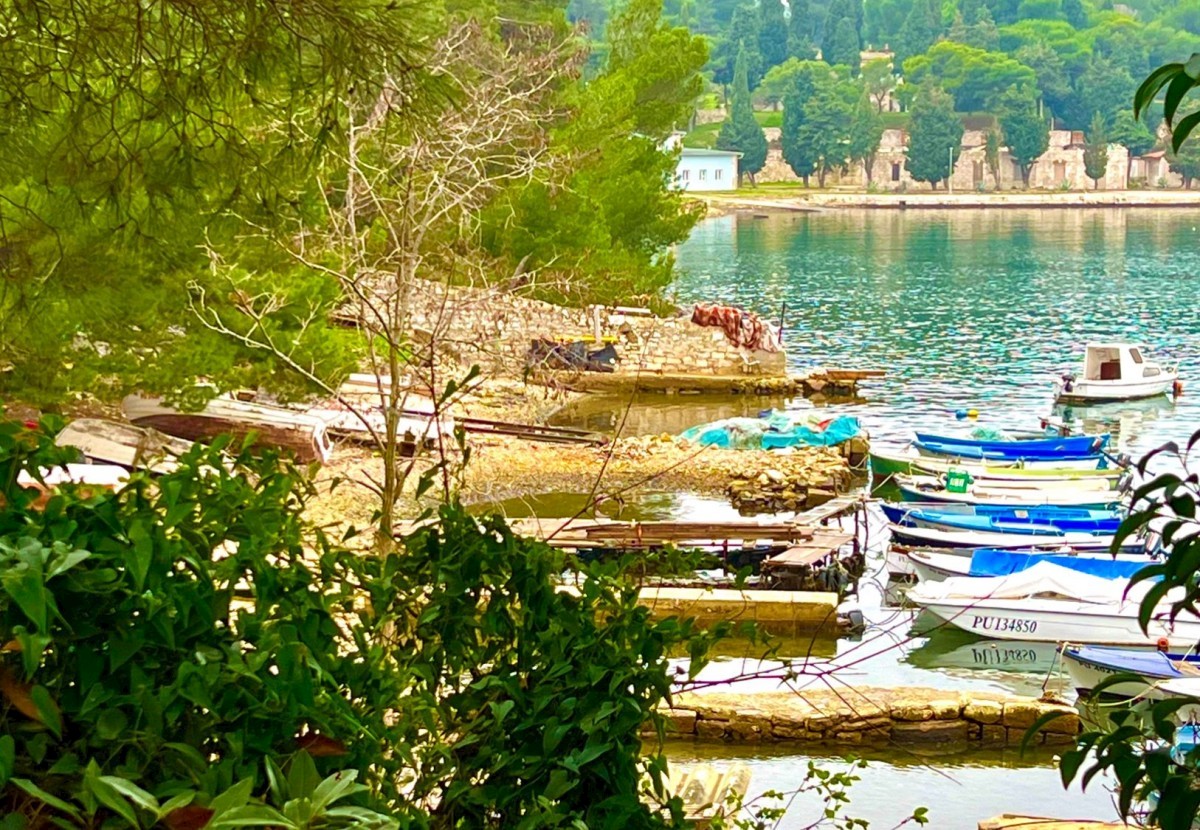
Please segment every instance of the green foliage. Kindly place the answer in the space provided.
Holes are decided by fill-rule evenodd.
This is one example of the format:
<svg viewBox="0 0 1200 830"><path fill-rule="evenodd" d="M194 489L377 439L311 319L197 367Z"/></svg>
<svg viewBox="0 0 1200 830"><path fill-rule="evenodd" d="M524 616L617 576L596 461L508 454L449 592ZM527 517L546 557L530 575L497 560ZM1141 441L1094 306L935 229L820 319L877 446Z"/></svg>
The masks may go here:
<svg viewBox="0 0 1200 830"><path fill-rule="evenodd" d="M1098 187L1099 180L1104 177L1107 170L1109 156L1108 151L1108 140L1105 121L1101 113L1096 113L1089 128L1083 157L1086 175L1094 181L1094 188Z"/></svg>
<svg viewBox="0 0 1200 830"><path fill-rule="evenodd" d="M838 34L842 21L848 21L856 44L861 41L862 7L861 0L831 0L828 6L825 19L821 44L822 59L831 65L850 65L849 42L846 34ZM852 62L857 66L858 60L856 55Z"/></svg>
<svg viewBox="0 0 1200 830"><path fill-rule="evenodd" d="M847 67L853 77L858 75L860 70L860 62L861 46L853 19L844 18L838 22L826 60L833 65Z"/></svg>
<svg viewBox="0 0 1200 830"><path fill-rule="evenodd" d="M961 142L964 131L963 124L954 110L953 99L946 92L935 86L930 86L919 89L912 108L909 135L907 170L915 180L929 182L935 189L938 182L947 178L952 171L952 159L956 162L961 151Z"/></svg>
<svg viewBox="0 0 1200 830"><path fill-rule="evenodd" d="M49 432L36 434L0 423L0 641L17 645L0 651L8 713L0 730L0 807L7 813L51 812L62 826L150 825L152 815L185 807L225 816L224 826L327 826L372 826L371 811L386 813L403 827L453 828L506 826L632 828L679 826L679 815L653 812L637 798L642 776L658 782L665 762L638 734L673 688L668 656L683 650L698 673L712 637L677 619L652 621L623 570L631 563L582 565L543 545L514 537L500 518L475 519L453 504L404 543L404 554L372 555L339 546L301 518L311 488L299 472L269 459L226 458L219 447L192 450L173 471L152 480L136 473L124 490L94 494L68 485L40 507L36 491L14 484L21 470L32 474L63 459ZM559 591L558 576L570 567L579 571L576 592Z"/></svg>
<svg viewBox="0 0 1200 830"><path fill-rule="evenodd" d="M930 81L954 95L956 109L961 112L972 112L991 109L997 105L999 96L1012 86L1034 88L1037 80L1033 70L1002 54L985 52L966 45L949 41L942 41L933 46L926 54L910 58L904 65L904 75L907 82L918 84Z"/></svg>
<svg viewBox="0 0 1200 830"><path fill-rule="evenodd" d="M1076 82L1076 93L1064 116L1071 125L1087 125L1095 112L1100 112L1105 119L1106 127L1111 127L1120 113L1129 110L1135 91L1136 82L1125 68L1099 57L1094 59Z"/></svg>
<svg viewBox="0 0 1200 830"><path fill-rule="evenodd" d="M115 4L98 0L25 0L7 5L0 47L0 110L7 128L0 134L0 241L7 253L0 265L0 361L5 389L43 402L59 400L68 391L114 386L116 395L141 374L149 387L189 381L198 372L248 383L269 375L273 367L241 361L233 349L194 324L186 309L187 284L210 276L205 246L239 242L232 256L266 282L291 280L274 249L245 242L246 220L274 232L323 209L315 177L334 161L346 126L348 89L368 98L378 94L385 69L418 101L428 82L420 68L430 34L440 25L436 4L398 4L383 0L315 0L300 15L290 8L248 0L215 3ZM297 309L322 289L302 279L295 292Z"/></svg>
<svg viewBox="0 0 1200 830"><path fill-rule="evenodd" d="M814 59L816 54L812 41L812 28L808 0L793 0L789 5L788 26L788 57L803 61Z"/></svg>
<svg viewBox="0 0 1200 830"><path fill-rule="evenodd" d="M1200 177L1200 149L1195 142L1183 142L1177 150L1168 150L1167 159L1171 170L1183 177L1185 188L1190 188L1193 182Z"/></svg>
<svg viewBox="0 0 1200 830"><path fill-rule="evenodd" d="M814 96L819 84L831 83L831 69L823 62L809 62L793 75L791 86L785 95L783 119L781 129L781 143L782 155L795 174L803 179L806 186L820 158L813 148L804 138L806 131L807 105Z"/></svg>
<svg viewBox="0 0 1200 830"><path fill-rule="evenodd" d="M999 123L1011 155L1020 168L1024 185L1028 187L1029 175L1032 165L1049 147L1049 125L1039 113L1036 100L1028 90L1011 86L998 101L1000 108Z"/></svg>
<svg viewBox="0 0 1200 830"><path fill-rule="evenodd" d="M1172 129L1172 150L1178 153L1185 140L1200 122L1200 112L1194 112L1185 116L1176 125L1175 118L1184 99L1191 90L1200 84L1200 53L1193 55L1187 63L1171 63L1160 67L1150 74L1136 91L1133 108L1135 118L1139 118L1150 106L1160 91L1166 89L1164 101L1164 119Z"/></svg>
<svg viewBox="0 0 1200 830"><path fill-rule="evenodd" d="M745 49L746 69L751 89L757 85L763 73L762 58L758 51L759 29L759 14L753 5L743 0L734 12L724 37L719 39L713 52L711 66L714 82L723 85L733 84L737 60L741 50Z"/></svg>
<svg viewBox="0 0 1200 830"><path fill-rule="evenodd" d="M849 159L863 165L868 184L872 182L873 165L884 129L883 121L876 107L872 102L869 95L863 92L849 122L847 151Z"/></svg>
<svg viewBox="0 0 1200 830"><path fill-rule="evenodd" d="M781 0L760 0L759 11L758 51L762 59L762 71L766 72L785 61L789 56L788 43L789 32Z"/></svg>
<svg viewBox="0 0 1200 830"><path fill-rule="evenodd" d="M1047 107L1055 114L1067 111L1070 105L1073 94L1072 82L1062 58L1053 49L1043 42L1037 41L1030 44L1021 46L1015 53L1015 59L1034 70L1037 86Z"/></svg>
<svg viewBox="0 0 1200 830"><path fill-rule="evenodd" d="M987 131L985 142L985 161L993 178L995 190L999 190L1001 185L1000 174L1000 153L1002 145L1001 135L994 129Z"/></svg>
<svg viewBox="0 0 1200 830"><path fill-rule="evenodd" d="M824 187L826 175L832 168L844 166L850 156L852 135L851 131L855 125L854 109L858 86L826 76L819 79L812 94L804 104L802 121L791 141L795 147L803 148L802 155L814 158L819 187ZM873 118L869 123L860 123L860 150L865 150L875 125Z"/></svg>
<svg viewBox="0 0 1200 830"><path fill-rule="evenodd" d="M894 65L902 68L908 60L925 52L933 45L937 35L937 30L928 8L921 0L914 0L902 26L896 36L894 47Z"/></svg>
<svg viewBox="0 0 1200 830"><path fill-rule="evenodd" d="M734 77L730 116L722 126L717 139L717 149L742 152L738 167L739 185L742 175L749 175L753 184L755 174L761 170L765 164L767 151L767 142L761 126L754 117L749 91L746 49L742 49L739 53Z"/></svg>
<svg viewBox="0 0 1200 830"><path fill-rule="evenodd" d="M480 241L489 254L557 272L562 278L546 281L555 287L540 294L548 300L572 302L627 302L638 296L649 301L675 277L669 247L685 239L702 212L671 186L677 158L658 147L674 127L684 125L703 86L699 73L707 57L703 39L660 19L661 0L633 0L610 26L611 54L602 72L581 90L568 90L571 116L551 131L552 150L561 160L562 175L519 185L507 191L484 212Z"/></svg>
<svg viewBox="0 0 1200 830"><path fill-rule="evenodd" d="M1127 148L1129 152L1127 164L1126 179L1128 180L1134 157L1143 155L1151 150L1157 142L1156 136L1149 130L1141 120L1135 118L1130 110L1122 110L1117 117L1110 133L1110 140Z"/></svg>
<svg viewBox="0 0 1200 830"><path fill-rule="evenodd" d="M1021 0L1017 13L1019 18L1023 20L1055 20L1063 18L1061 0Z"/></svg>
<svg viewBox="0 0 1200 830"><path fill-rule="evenodd" d="M1087 28L1088 24L1088 20L1086 12L1083 6L1082 0L1062 0L1061 5L1061 11L1068 23L1077 29L1081 30Z"/></svg>

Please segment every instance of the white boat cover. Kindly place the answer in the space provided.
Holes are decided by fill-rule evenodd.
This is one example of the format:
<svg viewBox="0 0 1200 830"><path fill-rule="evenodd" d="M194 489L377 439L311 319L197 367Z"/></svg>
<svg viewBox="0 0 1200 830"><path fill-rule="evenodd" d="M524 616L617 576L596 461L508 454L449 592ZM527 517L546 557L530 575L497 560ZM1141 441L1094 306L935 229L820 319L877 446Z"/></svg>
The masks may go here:
<svg viewBox="0 0 1200 830"><path fill-rule="evenodd" d="M1119 604L1124 600L1139 601L1151 583L1144 582L1134 585L1126 596L1129 580L1121 579L1109 580L1085 574L1047 562L1041 562L1026 570L1000 577L952 577L940 582L922 582L907 593L914 600L932 602L949 599L1023 598L1041 595L1049 595L1088 603Z"/></svg>

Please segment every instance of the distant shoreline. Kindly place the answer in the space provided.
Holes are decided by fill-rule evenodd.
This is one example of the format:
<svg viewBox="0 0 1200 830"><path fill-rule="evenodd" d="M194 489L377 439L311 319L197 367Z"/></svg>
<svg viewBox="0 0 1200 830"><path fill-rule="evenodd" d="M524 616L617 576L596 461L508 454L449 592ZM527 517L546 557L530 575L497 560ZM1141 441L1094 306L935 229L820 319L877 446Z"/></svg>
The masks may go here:
<svg viewBox="0 0 1200 830"><path fill-rule="evenodd" d="M774 193L765 189L761 196L728 195L719 193L689 194L708 205L708 218L740 212L815 212L834 209L853 209L915 210L968 208L1025 209L1034 208L1200 208L1200 191L1100 191L977 193L918 192L896 193L799 192Z"/></svg>

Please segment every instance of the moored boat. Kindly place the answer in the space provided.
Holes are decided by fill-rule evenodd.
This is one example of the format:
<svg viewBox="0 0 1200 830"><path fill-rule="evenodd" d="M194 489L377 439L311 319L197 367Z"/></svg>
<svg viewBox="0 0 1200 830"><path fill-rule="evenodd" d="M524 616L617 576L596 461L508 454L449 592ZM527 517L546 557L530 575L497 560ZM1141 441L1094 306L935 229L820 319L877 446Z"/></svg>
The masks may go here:
<svg viewBox="0 0 1200 830"><path fill-rule="evenodd" d="M1157 696L1154 689L1164 681L1200 676L1200 655L1084 645L1067 645L1062 650L1061 659L1075 689L1081 695L1088 695L1099 685L1117 675L1133 675L1128 679L1123 679L1113 683L1101 690L1101 694L1118 697Z"/></svg>
<svg viewBox="0 0 1200 830"><path fill-rule="evenodd" d="M968 555L958 555L953 551L938 551L926 549L911 549L903 551L919 581L937 581L957 577L987 577L1002 576L1026 570L1041 562L1047 562L1076 571L1106 578L1129 578L1142 569L1155 562L1143 553L1113 555L1105 553L1083 553L1069 554L1049 552L1027 552L986 549L971 550Z"/></svg>
<svg viewBox="0 0 1200 830"><path fill-rule="evenodd" d="M1053 506L1104 509L1119 502L1121 497L1117 491L1104 488L1098 489L1086 481L1051 484L992 482L971 484L961 492L949 490L939 479L925 477L900 477L894 480L904 502L934 502L973 505L1018 507Z"/></svg>
<svg viewBox="0 0 1200 830"><path fill-rule="evenodd" d="M1055 461L1033 462L994 460L969 460L963 461L934 457L922 456L912 450L879 449L872 447L869 458L872 473L877 480L894 475L923 475L938 476L962 470L978 481L1004 480L1021 481L1063 481L1101 479L1109 482L1112 487L1123 473L1119 468L1098 468L1099 462L1108 460L1101 456L1092 456L1082 461L1060 463Z"/></svg>
<svg viewBox="0 0 1200 830"><path fill-rule="evenodd" d="M889 524L888 528L895 543L904 545L955 548L987 548L1020 550L1035 547L1048 547L1058 545L1067 545L1076 550L1099 551L1108 550L1116 537L1111 533L1051 532L1036 534L1012 534L1008 533L916 527Z"/></svg>
<svg viewBox="0 0 1200 830"><path fill-rule="evenodd" d="M1169 648L1186 649L1200 639L1200 617L1184 611L1173 620L1169 620L1169 599L1164 601L1143 632L1138 616L1140 601L1149 583L1130 584L1128 580L1093 577L1046 563L1039 563L1026 571L998 578L965 577L922 583L908 592L909 599L944 622L972 633L995 639L1085 643L1101 645L1154 646L1163 640Z"/></svg>
<svg viewBox="0 0 1200 830"><path fill-rule="evenodd" d="M911 527L937 527L1028 534L1042 533L1047 530L1115 533L1123 517L1120 512L1110 509L1102 510L1049 506L1024 508L983 505L952 504L933 502L907 502L896 504L884 502L880 507L891 523Z"/></svg>
<svg viewBox="0 0 1200 830"><path fill-rule="evenodd" d="M935 445L943 447L960 447L984 453L998 453L1000 458L1017 459L1045 454L1074 456L1095 454L1104 449L1110 437L1107 433L1097 435L1069 436L1060 436L1047 438L999 440L940 435L917 432L914 445Z"/></svg>
<svg viewBox="0 0 1200 830"><path fill-rule="evenodd" d="M1147 358L1145 349L1139 345L1124 343L1090 343L1086 345L1082 368L1079 374L1065 373L1055 382L1056 400L1061 403L1082 404L1122 401L1161 396L1178 390L1178 374L1174 367L1165 366Z"/></svg>
<svg viewBox="0 0 1200 830"><path fill-rule="evenodd" d="M143 469L156 473L164 473L175 469L174 458L187 452L192 446L191 442L164 434L156 430L110 420L83 418L67 423L54 440L59 446L76 448L87 459L100 465L113 464L128 469Z"/></svg>
<svg viewBox="0 0 1200 830"><path fill-rule="evenodd" d="M287 408L261 403L249 403L227 397L213 398L198 412L182 412L164 403L160 398L135 395L126 396L121 406L127 418L136 425L152 427L168 434L196 441L206 441L224 433L243 438L253 433L261 444L289 450L302 462L327 462L332 452L325 423L319 418Z"/></svg>

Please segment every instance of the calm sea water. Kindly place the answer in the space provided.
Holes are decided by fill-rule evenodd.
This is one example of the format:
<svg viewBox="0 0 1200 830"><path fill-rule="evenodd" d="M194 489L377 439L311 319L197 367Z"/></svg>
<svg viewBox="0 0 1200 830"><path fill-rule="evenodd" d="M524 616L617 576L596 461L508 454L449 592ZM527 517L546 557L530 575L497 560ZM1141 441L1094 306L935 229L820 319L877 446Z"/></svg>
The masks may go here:
<svg viewBox="0 0 1200 830"><path fill-rule="evenodd" d="M1084 342L1100 339L1143 342L1161 359L1179 364L1186 386L1183 398L1073 409L1089 430L1112 430L1122 450L1137 455L1168 440L1185 441L1200 425L1200 210L1053 210L859 211L726 217L704 222L676 252L682 276L675 288L680 305L706 300L738 304L785 323L785 342L794 370L817 365L886 369L887 378L863 386L862 400L830 409L859 416L876 442L907 441L914 429L965 432L974 425L1027 430L1052 411L1052 378L1079 365ZM880 517L873 517L873 555L859 592L869 628L860 639L782 642L779 657L814 657L813 669L834 670L816 683L1000 690L1037 696L1045 686L1070 696L1052 645L979 641L947 629L923 634L910 613L883 600ZM877 827L892 827L917 805L929 806L934 828L967 828L1000 811L1062 816L1111 818L1116 814L1103 781L1064 793L1051 756L979 753L924 760L896 750L875 757L852 792L853 812ZM676 432L700 422L753 413L763 403L748 399L671 399L650 396L635 402L597 399L567 415L567 422L604 430L623 423L628 433ZM783 747L752 750L683 744L672 750L678 762L743 759L753 767L752 792L792 789L810 759L837 767L837 761ZM641 499L624 518L724 519L736 515L723 500L666 492ZM702 676L713 680L772 668L750 644L729 642ZM514 514L573 515L583 504L580 495L548 494L505 507ZM782 827L806 827L817 805L803 799ZM746 690L779 688L778 681L760 678L742 684ZM954 411L973 407L981 413L977 421L958 421Z"/></svg>
<svg viewBox="0 0 1200 830"><path fill-rule="evenodd" d="M1143 342L1160 358L1179 363L1186 388L1182 399L1073 409L1091 427L1118 431L1123 449L1139 453L1168 440L1185 440L1200 424L1200 211L1188 209L1025 209L1020 210L854 211L729 216L704 222L676 252L682 276L675 289L680 302L717 301L738 304L785 323L785 341L794 369L816 365L884 369L888 377L863 387L868 402L852 407L877 439L907 439L912 428L965 429L952 415L958 409L978 409L978 424L1002 428L1031 428L1052 409L1052 378L1079 365L1084 342L1100 339Z"/></svg>

